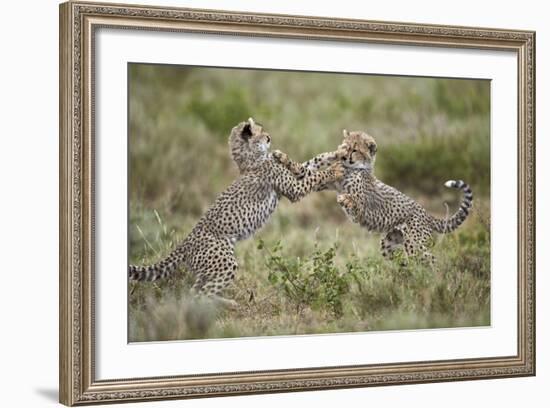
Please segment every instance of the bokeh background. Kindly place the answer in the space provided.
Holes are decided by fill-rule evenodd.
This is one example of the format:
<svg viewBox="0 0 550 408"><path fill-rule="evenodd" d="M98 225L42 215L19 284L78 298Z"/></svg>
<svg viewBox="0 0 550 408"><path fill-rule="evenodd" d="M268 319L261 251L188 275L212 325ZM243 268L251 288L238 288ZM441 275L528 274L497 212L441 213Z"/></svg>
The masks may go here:
<svg viewBox="0 0 550 408"><path fill-rule="evenodd" d="M378 249L380 234L372 234L348 221L336 203L334 192L313 193L294 205L284 198L268 224L252 238L236 245L239 268L235 284L227 294L241 304L237 310L226 311L214 310L209 304L193 302L186 293L192 281L183 270L173 279L161 283L130 283L129 341L140 341L405 329L490 325L490 81L481 80L405 77L129 64L129 261L135 264L152 263L167 255L180 239L184 238L215 198L239 175L229 155L227 140L232 127L251 116L263 124L272 136L272 148L287 152L294 159L304 161L320 152L332 150L341 142L342 129L368 131L379 143L375 175L422 203L432 214L443 217L456 211L461 195L442 186L447 179L463 179L472 186L475 199L474 212L455 233L436 237L432 251L439 261L432 267L411 261L405 266L381 258Z"/></svg>

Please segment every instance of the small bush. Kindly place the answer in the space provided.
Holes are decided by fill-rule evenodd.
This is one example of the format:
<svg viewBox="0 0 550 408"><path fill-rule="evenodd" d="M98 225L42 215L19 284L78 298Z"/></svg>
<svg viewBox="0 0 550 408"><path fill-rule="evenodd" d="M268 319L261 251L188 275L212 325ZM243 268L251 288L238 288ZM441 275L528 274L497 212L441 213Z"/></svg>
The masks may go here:
<svg viewBox="0 0 550 408"><path fill-rule="evenodd" d="M286 257L281 254L282 246L279 240L270 250L266 247L264 242L260 240L257 248L263 250L267 253L266 260L266 266L268 270L268 278L269 282L283 292L290 301L295 305L298 310L306 306L310 306L317 310L326 309L336 316L341 316L343 312L343 300L349 289L350 269L342 273L335 265L334 260L336 252L336 244L323 251L316 245L313 253L306 258L292 257Z"/></svg>

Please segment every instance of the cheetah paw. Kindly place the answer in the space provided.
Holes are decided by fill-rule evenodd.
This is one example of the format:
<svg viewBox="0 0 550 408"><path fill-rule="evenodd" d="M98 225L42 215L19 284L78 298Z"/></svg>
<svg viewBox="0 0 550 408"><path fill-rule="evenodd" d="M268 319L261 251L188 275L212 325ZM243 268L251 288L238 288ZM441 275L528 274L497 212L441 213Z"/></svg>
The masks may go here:
<svg viewBox="0 0 550 408"><path fill-rule="evenodd" d="M333 163L329 168L332 172L335 180L340 180L344 177L345 173L345 168L342 163L340 161Z"/></svg>
<svg viewBox="0 0 550 408"><path fill-rule="evenodd" d="M346 157L348 153L348 149L347 145L343 144L338 147L338 148L334 153L337 160L341 160Z"/></svg>
<svg viewBox="0 0 550 408"><path fill-rule="evenodd" d="M226 309L232 310L236 310L239 308L239 304L234 300L225 298L218 295L213 295L211 297L215 304L216 304Z"/></svg>
<svg viewBox="0 0 550 408"><path fill-rule="evenodd" d="M350 194L340 194L338 195L337 196L337 203L341 206L349 209L353 207L353 200Z"/></svg>
<svg viewBox="0 0 550 408"><path fill-rule="evenodd" d="M288 165L289 161L289 158L287 154L279 150L274 150L272 153L273 158L283 165Z"/></svg>

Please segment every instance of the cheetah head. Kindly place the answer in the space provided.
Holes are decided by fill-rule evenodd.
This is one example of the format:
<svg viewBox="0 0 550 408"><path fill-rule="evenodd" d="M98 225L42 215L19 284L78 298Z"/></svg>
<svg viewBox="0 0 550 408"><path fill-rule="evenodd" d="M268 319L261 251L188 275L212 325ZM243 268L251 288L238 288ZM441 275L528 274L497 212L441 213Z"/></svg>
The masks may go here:
<svg viewBox="0 0 550 408"><path fill-rule="evenodd" d="M250 118L246 121L240 123L232 129L229 139L229 143L232 157L241 171L251 168L259 162L268 157L268 153L270 145L271 139L270 135L264 130L262 125Z"/></svg>
<svg viewBox="0 0 550 408"><path fill-rule="evenodd" d="M342 143L339 147L339 151L341 152L341 160L345 167L356 169L363 169L372 170L374 167L377 149L376 140L365 132L359 131L348 132L345 128L343 131L343 139Z"/></svg>

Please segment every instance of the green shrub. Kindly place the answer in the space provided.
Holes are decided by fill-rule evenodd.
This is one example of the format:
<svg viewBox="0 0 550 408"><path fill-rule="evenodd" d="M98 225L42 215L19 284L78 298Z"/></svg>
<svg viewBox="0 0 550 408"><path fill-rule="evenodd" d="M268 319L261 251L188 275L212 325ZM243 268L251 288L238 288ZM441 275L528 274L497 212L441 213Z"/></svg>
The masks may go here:
<svg viewBox="0 0 550 408"><path fill-rule="evenodd" d="M334 260L336 253L336 245L329 247L325 252L316 245L313 253L306 258L292 257L286 257L281 254L282 248L280 240L270 250L266 247L264 242L260 240L257 248L266 251L266 266L268 270L268 278L269 282L283 292L290 301L299 309L305 306L310 306L317 310L326 309L336 316L341 316L343 312L343 300L349 289L349 270L342 273L335 265Z"/></svg>

